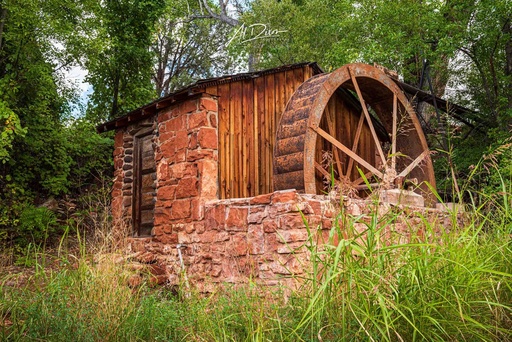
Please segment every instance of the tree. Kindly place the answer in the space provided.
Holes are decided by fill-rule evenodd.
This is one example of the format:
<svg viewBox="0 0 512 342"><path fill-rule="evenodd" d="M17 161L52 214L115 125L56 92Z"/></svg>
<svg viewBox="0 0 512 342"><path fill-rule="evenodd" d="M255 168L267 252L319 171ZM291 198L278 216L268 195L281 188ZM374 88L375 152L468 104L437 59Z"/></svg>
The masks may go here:
<svg viewBox="0 0 512 342"><path fill-rule="evenodd" d="M90 99L88 114L90 118L97 122L115 118L150 101L154 98L154 94L151 77L153 59L150 48L155 31L156 23L164 8L164 0L150 0L146 1L126 0L107 0L98 6L95 17L91 19L91 24L95 28L86 57L85 65L88 71L86 80L93 85L94 91Z"/></svg>
<svg viewBox="0 0 512 342"><path fill-rule="evenodd" d="M198 2L178 1L169 1L163 14L158 21L154 42L151 48L156 60L153 80L157 96L163 96L200 78L206 78L228 72L231 67L231 60L224 48L228 38L230 26L221 21L200 14L201 9Z"/></svg>

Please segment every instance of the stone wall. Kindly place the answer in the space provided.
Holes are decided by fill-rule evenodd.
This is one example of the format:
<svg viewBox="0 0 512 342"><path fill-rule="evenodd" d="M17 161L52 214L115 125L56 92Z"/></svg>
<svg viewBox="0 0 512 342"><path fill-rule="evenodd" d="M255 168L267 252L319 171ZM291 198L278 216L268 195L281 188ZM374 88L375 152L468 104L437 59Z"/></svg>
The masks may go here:
<svg viewBox="0 0 512 342"><path fill-rule="evenodd" d="M184 227L202 219L204 215L204 202L217 198L218 182L218 170L217 166L218 156L217 119L217 103L216 99L207 95L203 95L168 108L158 115L158 129L159 133L155 154L157 169L157 192L156 197L153 234L155 240L165 244L178 244L178 233Z"/></svg>
<svg viewBox="0 0 512 342"><path fill-rule="evenodd" d="M156 115L118 130L115 136L114 165L114 182L112 194L112 211L114 232L120 242L124 237L133 235L133 219L134 191L133 186L134 170L133 157L134 137L151 130L156 170L155 191L153 198L154 206L152 234L157 241L173 244L177 242L177 229L186 223L199 220L203 215L204 201L217 199L217 157L217 103L216 98L206 94L201 94L181 102L167 107Z"/></svg>
<svg viewBox="0 0 512 342"><path fill-rule="evenodd" d="M448 213L433 209L417 208L407 208L386 204L380 204L367 200L343 199L331 200L328 196L306 195L290 190L250 198L210 201L205 204L204 215L200 220L187 222L175 227L176 236L170 244L160 237L142 239L128 238L129 255L132 259L151 265L157 283L180 284L180 275L184 270L190 285L202 292L211 292L221 283L242 284L251 281L263 285L282 285L291 290L298 285L296 280L310 270L310 254L306 246L314 243L320 248L327 243L336 244L340 238L335 231L330 232L334 222L344 232L343 222L345 216L358 217L353 229L360 232L366 230L375 214L386 227L381 233L391 242L410 242L412 237L431 239L430 232L426 228L426 222L439 228L452 226L452 216ZM182 269L177 246L186 245L181 251L184 264Z"/></svg>

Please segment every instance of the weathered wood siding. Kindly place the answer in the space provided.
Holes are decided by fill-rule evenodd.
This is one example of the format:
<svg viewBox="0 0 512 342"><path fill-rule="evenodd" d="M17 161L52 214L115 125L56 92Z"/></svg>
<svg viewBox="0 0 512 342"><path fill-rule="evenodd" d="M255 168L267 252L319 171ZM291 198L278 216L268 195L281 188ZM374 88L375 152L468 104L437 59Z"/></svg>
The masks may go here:
<svg viewBox="0 0 512 342"><path fill-rule="evenodd" d="M218 96L219 162L219 172L220 198L234 198L249 197L272 192L273 158L274 140L281 115L288 101L299 85L312 76L314 72L310 65L260 76L255 78L215 85L205 88L206 92Z"/></svg>

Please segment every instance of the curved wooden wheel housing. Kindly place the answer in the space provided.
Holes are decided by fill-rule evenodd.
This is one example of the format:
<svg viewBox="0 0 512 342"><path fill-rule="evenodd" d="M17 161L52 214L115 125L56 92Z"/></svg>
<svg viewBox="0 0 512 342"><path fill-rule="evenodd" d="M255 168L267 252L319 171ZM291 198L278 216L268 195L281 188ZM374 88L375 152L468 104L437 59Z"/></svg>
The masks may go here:
<svg viewBox="0 0 512 342"><path fill-rule="evenodd" d="M294 188L300 191L315 194L323 191L319 177L328 177L334 173L335 178L349 180L352 186L361 188L364 183L357 170L359 168L364 171L368 179L376 181L386 188L400 187L406 179L415 180L420 186L414 191L422 193L428 203L432 203L434 198L425 182L429 182L435 189L434 172L427 143L416 115L407 98L392 79L379 69L365 64L358 63L346 65L329 74L320 74L304 82L291 97L281 118L274 150L274 190L280 190ZM323 166L320 157L324 148L330 149L333 155L331 168ZM343 96L342 105L332 106L333 96L339 98L339 94ZM363 142L361 136L365 134L367 139ZM346 116L353 116L350 120Z"/></svg>

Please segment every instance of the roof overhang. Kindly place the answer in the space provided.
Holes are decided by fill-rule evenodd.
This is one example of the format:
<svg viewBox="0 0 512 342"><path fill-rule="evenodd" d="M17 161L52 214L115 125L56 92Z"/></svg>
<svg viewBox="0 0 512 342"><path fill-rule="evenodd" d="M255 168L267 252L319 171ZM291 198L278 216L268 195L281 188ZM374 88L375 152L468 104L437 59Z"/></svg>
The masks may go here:
<svg viewBox="0 0 512 342"><path fill-rule="evenodd" d="M97 131L101 133L116 129L125 127L131 124L135 123L153 115L162 109L202 94L206 93L206 88L217 85L255 78L267 75L308 66L312 67L314 74L318 74L323 73L322 69L318 66L316 62L303 62L260 71L236 74L200 80L184 88L152 102L146 105L136 109L120 117L101 124L96 127Z"/></svg>

